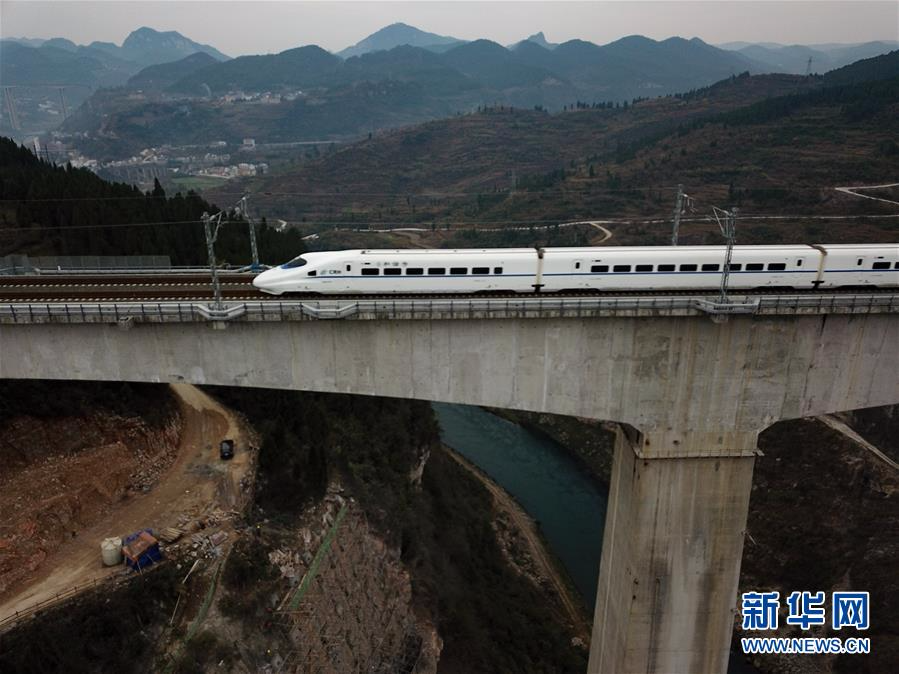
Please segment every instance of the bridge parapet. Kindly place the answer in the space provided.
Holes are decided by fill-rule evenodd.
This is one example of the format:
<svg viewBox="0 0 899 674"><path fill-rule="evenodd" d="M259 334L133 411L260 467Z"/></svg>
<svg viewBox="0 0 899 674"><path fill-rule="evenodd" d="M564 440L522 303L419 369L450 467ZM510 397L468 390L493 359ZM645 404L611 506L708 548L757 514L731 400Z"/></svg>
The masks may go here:
<svg viewBox="0 0 899 674"><path fill-rule="evenodd" d="M697 316L708 315L721 318L744 315L768 316L899 313L899 293L842 294L761 295L735 297L728 303L697 296L552 297L429 299L337 299L246 302L226 302L223 310L217 311L206 304L169 301L153 302L57 302L0 304L0 323L24 324L33 323L107 323L123 321L152 323L294 321L319 320L466 320L486 318L587 318Z"/></svg>

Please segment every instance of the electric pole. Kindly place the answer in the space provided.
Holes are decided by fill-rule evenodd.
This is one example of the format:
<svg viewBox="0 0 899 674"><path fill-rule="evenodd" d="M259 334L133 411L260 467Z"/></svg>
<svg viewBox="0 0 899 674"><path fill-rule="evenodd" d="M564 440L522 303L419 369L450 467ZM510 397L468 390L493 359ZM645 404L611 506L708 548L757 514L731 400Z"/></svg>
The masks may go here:
<svg viewBox="0 0 899 674"><path fill-rule="evenodd" d="M681 216L683 209L683 202L684 198L683 185L678 183L678 189L676 203L673 218L673 228L671 242L672 246L678 246L678 234Z"/></svg>
<svg viewBox="0 0 899 674"><path fill-rule="evenodd" d="M724 265L722 272L719 296L719 303L723 304L727 303L727 293L733 247L735 243L735 224L738 212L737 208L727 211L715 208L715 216L718 221L719 227L726 240L726 251ZM724 218L723 223L718 217L718 211L720 211Z"/></svg>
<svg viewBox="0 0 899 674"><path fill-rule="evenodd" d="M255 271L259 270L261 266L259 260L255 226L248 213L247 206L247 195L244 195L238 203L238 209L247 221L249 229L251 248L251 270Z"/></svg>
<svg viewBox="0 0 899 674"><path fill-rule="evenodd" d="M214 250L214 245L221 225L222 213L220 212L212 216L205 212L200 216L204 224L204 228L207 245L209 264L211 271L214 300L213 308L219 312L224 309L220 283L218 276ZM216 220L215 229L212 228L212 219Z"/></svg>

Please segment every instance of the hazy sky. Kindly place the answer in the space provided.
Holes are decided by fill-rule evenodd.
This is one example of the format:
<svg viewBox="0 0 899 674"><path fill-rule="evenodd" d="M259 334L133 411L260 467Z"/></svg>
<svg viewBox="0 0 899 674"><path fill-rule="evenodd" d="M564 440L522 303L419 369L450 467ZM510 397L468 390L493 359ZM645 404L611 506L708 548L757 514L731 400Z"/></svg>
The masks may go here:
<svg viewBox="0 0 899 674"><path fill-rule="evenodd" d="M657 39L673 36L698 37L713 44L739 40L805 44L899 39L899 1L873 2L862 0L835 2L806 1L782 2L776 0L696 2L668 0L614 2L518 1L470 2L452 1L385 2L378 0L361 1L251 2L244 0L114 0L85 2L80 0L0 0L0 34L4 37L66 37L80 44L102 39L120 44L130 31L144 24L158 30L176 30L199 42L211 44L229 55L276 52L306 44L317 44L334 52L354 43L383 26L400 21L437 33L467 39L486 37L506 45L541 30L552 43L578 38L602 44L627 35L640 34Z"/></svg>

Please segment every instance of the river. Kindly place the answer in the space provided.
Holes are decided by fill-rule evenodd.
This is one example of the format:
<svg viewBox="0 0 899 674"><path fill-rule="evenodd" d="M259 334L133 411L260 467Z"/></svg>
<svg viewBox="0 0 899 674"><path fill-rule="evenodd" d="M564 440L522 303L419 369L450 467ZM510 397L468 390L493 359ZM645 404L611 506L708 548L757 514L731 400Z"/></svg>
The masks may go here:
<svg viewBox="0 0 899 674"><path fill-rule="evenodd" d="M441 437L444 443L475 464L517 500L528 514L536 520L552 552L561 562L591 613L595 600L603 531L608 493L564 449L550 439L531 432L514 423L473 406L434 403L433 407L441 427Z"/></svg>
<svg viewBox="0 0 899 674"><path fill-rule="evenodd" d="M594 607L608 494L607 489L586 473L584 469L566 450L550 439L474 406L431 403L441 427L441 438L444 443L476 465L518 501L527 513L537 521L551 551L561 562L591 614ZM752 674L757 671L732 651L728 670L728 674Z"/></svg>

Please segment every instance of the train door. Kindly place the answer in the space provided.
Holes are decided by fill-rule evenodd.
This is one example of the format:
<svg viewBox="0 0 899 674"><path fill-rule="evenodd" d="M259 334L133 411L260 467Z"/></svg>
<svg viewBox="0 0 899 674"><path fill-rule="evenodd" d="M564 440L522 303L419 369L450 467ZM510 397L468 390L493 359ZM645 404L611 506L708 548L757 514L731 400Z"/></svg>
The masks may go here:
<svg viewBox="0 0 899 674"><path fill-rule="evenodd" d="M590 271L590 264L588 260L578 259L571 261L571 270L567 273L574 274L565 278L572 279L564 285L570 288L586 288L590 279L588 275Z"/></svg>
<svg viewBox="0 0 899 674"><path fill-rule="evenodd" d="M867 271L871 266L867 258L863 256L857 256L855 260L855 271L853 283L849 283L846 285L866 285L872 282L871 275Z"/></svg>
<svg viewBox="0 0 899 674"><path fill-rule="evenodd" d="M345 262L343 263L341 278L341 289L346 292L352 289L354 266L352 262Z"/></svg>
<svg viewBox="0 0 899 674"><path fill-rule="evenodd" d="M573 262L573 282L567 285L571 287L576 288L587 287L589 279L589 264L587 260L583 259L575 259Z"/></svg>
<svg viewBox="0 0 899 674"><path fill-rule="evenodd" d="M893 264L883 256L877 256L873 258L869 267L871 271L864 275L870 284L876 286L881 286L890 285L892 273L890 270Z"/></svg>

